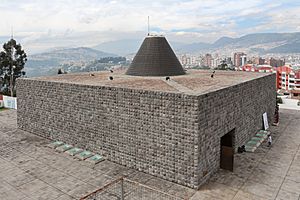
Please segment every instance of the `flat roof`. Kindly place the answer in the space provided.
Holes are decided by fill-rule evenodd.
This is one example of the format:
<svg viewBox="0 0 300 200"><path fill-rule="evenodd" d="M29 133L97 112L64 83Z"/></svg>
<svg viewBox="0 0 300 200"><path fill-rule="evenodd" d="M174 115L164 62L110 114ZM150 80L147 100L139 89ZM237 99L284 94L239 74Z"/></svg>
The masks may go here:
<svg viewBox="0 0 300 200"><path fill-rule="evenodd" d="M194 95L199 95L207 93L246 82L263 77L271 75L271 73L245 72L241 71L226 71L216 70L213 78L211 78L212 70L187 70L185 75L171 76L170 80L166 80L166 77L133 76L125 75L125 70L119 70L112 73L108 71L81 73L64 74L53 76L30 78L25 78L32 80L46 81L64 83L69 83L83 85L101 86L114 87L145 90L178 93ZM113 80L108 79L112 75Z"/></svg>

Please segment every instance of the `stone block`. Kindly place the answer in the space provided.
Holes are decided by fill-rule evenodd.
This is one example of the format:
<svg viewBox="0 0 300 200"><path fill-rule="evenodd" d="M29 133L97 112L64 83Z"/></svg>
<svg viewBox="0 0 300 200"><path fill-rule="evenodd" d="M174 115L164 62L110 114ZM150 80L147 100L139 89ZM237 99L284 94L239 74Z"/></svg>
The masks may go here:
<svg viewBox="0 0 300 200"><path fill-rule="evenodd" d="M75 157L81 160L84 160L93 156L94 154L92 152L88 151L82 151L82 152L77 154L76 156L75 154Z"/></svg>
<svg viewBox="0 0 300 200"><path fill-rule="evenodd" d="M86 161L87 161L93 164L96 164L102 161L104 161L104 159L101 155L95 154L97 155L93 155L93 156L86 159Z"/></svg>
<svg viewBox="0 0 300 200"><path fill-rule="evenodd" d="M63 152L68 151L68 150L73 148L73 146L68 144L63 144L65 145L62 145L56 148L55 150L59 152Z"/></svg>
<svg viewBox="0 0 300 200"><path fill-rule="evenodd" d="M83 150L83 149L75 147L76 148L72 148L66 151L64 152L69 155L74 156L82 152Z"/></svg>
<svg viewBox="0 0 300 200"><path fill-rule="evenodd" d="M57 148L58 147L63 145L64 143L61 141L57 141L53 142L48 145L47 146L53 149Z"/></svg>

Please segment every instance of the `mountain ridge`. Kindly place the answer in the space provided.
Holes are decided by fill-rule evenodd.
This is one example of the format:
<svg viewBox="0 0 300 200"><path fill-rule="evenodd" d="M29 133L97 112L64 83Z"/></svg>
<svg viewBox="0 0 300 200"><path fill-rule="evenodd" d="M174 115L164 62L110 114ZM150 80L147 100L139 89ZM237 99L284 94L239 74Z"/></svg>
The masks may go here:
<svg viewBox="0 0 300 200"><path fill-rule="evenodd" d="M170 41L170 43L175 52L180 54L185 53L202 53L218 51L218 52L222 52L222 50L243 51L250 53L257 53L261 54L274 53L300 53L300 47L298 44L300 41L300 32L296 32L292 33L257 33L247 34L240 37L235 38L226 36L220 38L212 43L198 42L187 44ZM102 43L94 46L93 48L104 51L116 53L124 56L130 54L136 53L139 47L143 40L131 40L119 40L108 42Z"/></svg>

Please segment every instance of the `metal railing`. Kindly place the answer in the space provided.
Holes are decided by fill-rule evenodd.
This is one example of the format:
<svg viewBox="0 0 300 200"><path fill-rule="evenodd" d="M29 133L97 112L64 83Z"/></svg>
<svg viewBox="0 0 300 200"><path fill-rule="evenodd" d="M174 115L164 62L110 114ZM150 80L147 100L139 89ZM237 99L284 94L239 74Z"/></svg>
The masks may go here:
<svg viewBox="0 0 300 200"><path fill-rule="evenodd" d="M111 182L99 189L81 198L80 200L153 200L184 200L183 198L177 197L158 190L150 187L146 185L130 180L124 177L121 177Z"/></svg>

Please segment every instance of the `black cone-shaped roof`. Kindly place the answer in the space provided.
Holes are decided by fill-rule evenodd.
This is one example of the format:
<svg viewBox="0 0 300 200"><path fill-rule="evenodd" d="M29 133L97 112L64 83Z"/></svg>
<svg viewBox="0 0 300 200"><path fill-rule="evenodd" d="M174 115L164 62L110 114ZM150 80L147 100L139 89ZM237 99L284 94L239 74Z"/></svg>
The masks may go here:
<svg viewBox="0 0 300 200"><path fill-rule="evenodd" d="M165 37L159 36L147 36L144 40L142 44L126 73L127 75L142 76L170 76L181 75L185 74L185 72Z"/></svg>

